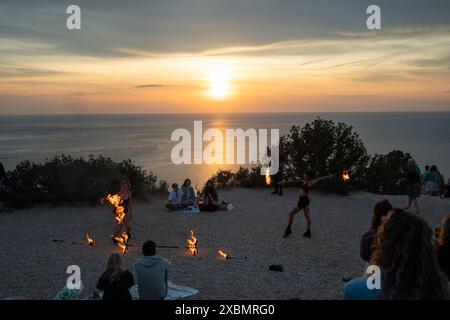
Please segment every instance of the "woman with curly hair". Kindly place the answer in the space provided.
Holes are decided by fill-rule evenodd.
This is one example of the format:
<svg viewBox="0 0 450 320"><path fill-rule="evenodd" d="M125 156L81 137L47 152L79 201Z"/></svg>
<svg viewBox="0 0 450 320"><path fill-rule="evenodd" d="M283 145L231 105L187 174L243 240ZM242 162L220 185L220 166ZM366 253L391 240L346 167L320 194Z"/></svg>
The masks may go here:
<svg viewBox="0 0 450 320"><path fill-rule="evenodd" d="M348 283L344 290L344 298L350 300L364 300L374 299L397 300L433 300L446 299L448 295L448 286L446 276L440 271L432 242L432 230L424 220L412 214L400 209L393 209L383 220L382 224L378 230L376 237L373 255L370 263L379 267L381 271L381 289L368 289L366 278L355 279Z"/></svg>
<svg viewBox="0 0 450 320"><path fill-rule="evenodd" d="M439 233L436 244L437 244L438 257L438 261L441 268L446 274L449 281L450 281L450 213L444 217L441 228L440 227Z"/></svg>

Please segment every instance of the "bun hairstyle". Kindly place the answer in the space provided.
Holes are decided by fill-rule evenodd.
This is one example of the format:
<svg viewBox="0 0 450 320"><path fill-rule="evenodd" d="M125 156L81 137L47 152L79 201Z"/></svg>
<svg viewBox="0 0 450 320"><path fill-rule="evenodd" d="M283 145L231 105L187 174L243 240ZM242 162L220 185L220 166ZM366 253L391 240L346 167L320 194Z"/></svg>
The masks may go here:
<svg viewBox="0 0 450 320"><path fill-rule="evenodd" d="M393 208L391 204L388 199L383 199L385 200L380 201L374 206L372 214L371 228L374 230L377 230L379 226L380 226L382 222L382 218L387 215L392 208Z"/></svg>

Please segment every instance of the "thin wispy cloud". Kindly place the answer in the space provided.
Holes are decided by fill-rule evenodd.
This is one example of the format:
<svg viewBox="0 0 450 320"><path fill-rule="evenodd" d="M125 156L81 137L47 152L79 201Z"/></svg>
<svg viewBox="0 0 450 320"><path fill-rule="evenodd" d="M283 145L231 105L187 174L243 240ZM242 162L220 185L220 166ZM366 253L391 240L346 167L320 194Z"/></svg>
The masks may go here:
<svg viewBox="0 0 450 320"><path fill-rule="evenodd" d="M166 87L165 85L159 84L140 84L142 85L137 85L133 88L159 88Z"/></svg>

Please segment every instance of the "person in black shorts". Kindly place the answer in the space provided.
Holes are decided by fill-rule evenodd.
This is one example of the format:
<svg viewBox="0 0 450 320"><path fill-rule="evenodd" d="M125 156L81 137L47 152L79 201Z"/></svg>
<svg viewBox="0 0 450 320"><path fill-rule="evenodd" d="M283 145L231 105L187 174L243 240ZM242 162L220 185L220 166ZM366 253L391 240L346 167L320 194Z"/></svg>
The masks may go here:
<svg viewBox="0 0 450 320"><path fill-rule="evenodd" d="M303 236L309 238L311 237L311 219L309 206L310 202L309 197L308 197L310 189L320 181L332 176L327 176L319 178L313 180L312 177L313 175L311 171L307 171L303 176L303 180L300 187L299 199L297 205L293 208L289 214L289 220L288 225L283 236L285 238L289 236L292 232L292 223L293 225L295 215L303 209L306 219L307 223L307 229Z"/></svg>

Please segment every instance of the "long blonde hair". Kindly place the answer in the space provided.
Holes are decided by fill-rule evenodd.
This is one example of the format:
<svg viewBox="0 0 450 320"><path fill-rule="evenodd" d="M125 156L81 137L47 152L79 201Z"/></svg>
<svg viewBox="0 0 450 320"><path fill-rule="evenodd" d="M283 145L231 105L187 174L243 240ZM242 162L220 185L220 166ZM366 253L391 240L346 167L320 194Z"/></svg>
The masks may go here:
<svg viewBox="0 0 450 320"><path fill-rule="evenodd" d="M444 218L442 222L441 230L437 241L439 246L441 246L445 244L450 243L450 213L444 217Z"/></svg>
<svg viewBox="0 0 450 320"><path fill-rule="evenodd" d="M116 281L120 278L123 268L122 269L123 264L122 259L120 255L116 253L114 253L109 256L107 263L107 268L103 275L109 278L109 279L111 283Z"/></svg>
<svg viewBox="0 0 450 320"><path fill-rule="evenodd" d="M406 300L443 299L447 298L447 281L445 275L440 271L431 241L432 235L432 230L424 220L412 214L400 209L393 209L384 219L378 230L371 264L379 266L384 274L382 298L392 300Z"/></svg>

